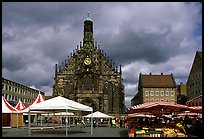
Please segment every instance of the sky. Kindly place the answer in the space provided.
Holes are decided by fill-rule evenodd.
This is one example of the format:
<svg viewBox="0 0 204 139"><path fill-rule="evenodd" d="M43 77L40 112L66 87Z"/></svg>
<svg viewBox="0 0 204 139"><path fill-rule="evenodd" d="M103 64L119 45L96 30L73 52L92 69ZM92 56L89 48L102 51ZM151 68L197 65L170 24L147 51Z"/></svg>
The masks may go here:
<svg viewBox="0 0 204 139"><path fill-rule="evenodd" d="M148 2L143 3L133 2L75 2L15 2L2 2L2 77L42 91L48 96L52 95L52 87L54 84L54 78L55 64L61 65L73 51L83 40L83 24L84 20L87 16L87 12L90 12L90 17L93 21L94 39L107 56L114 62L116 66L122 65L122 73L123 83L125 87L125 103L126 107L130 107L132 98L137 94L139 73L148 74L151 72L153 74L173 74L176 84L186 83L195 55L196 51L202 51L202 3L190 2L186 3L182 2L159 2L152 3Z"/></svg>

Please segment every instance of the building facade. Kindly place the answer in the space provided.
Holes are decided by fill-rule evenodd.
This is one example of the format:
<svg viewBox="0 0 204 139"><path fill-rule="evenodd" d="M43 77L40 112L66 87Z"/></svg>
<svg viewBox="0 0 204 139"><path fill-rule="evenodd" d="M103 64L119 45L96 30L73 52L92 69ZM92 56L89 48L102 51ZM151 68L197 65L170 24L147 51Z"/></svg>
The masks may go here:
<svg viewBox="0 0 204 139"><path fill-rule="evenodd" d="M152 73L148 74L141 74L141 72L139 76L138 93L132 98L131 103L132 106L139 104L147 103L152 102L169 102L176 103L177 101L177 95L176 97L177 91L176 84L172 74L168 75L163 75L163 73L162 73L159 75L155 74L154 76Z"/></svg>
<svg viewBox="0 0 204 139"><path fill-rule="evenodd" d="M198 106L202 106L202 95L199 96L187 101L186 104L186 105L191 107Z"/></svg>
<svg viewBox="0 0 204 139"><path fill-rule="evenodd" d="M181 84L177 85L177 94L179 94L187 96L187 88L186 84L180 83Z"/></svg>
<svg viewBox="0 0 204 139"><path fill-rule="evenodd" d="M112 60L101 50L99 45L95 41L94 45L93 28L93 23L92 19L88 16L84 21L84 32L83 45L80 41L80 48L78 45L76 50L68 56L68 60L63 63L58 67L56 63L55 75L54 79L55 83L53 86L53 96L63 96L67 98L86 105L93 107L94 111L99 111L111 114L117 114L125 112L124 95L124 87L123 83L121 65L119 68L112 63Z"/></svg>
<svg viewBox="0 0 204 139"><path fill-rule="evenodd" d="M22 103L26 106L27 106L34 101L37 97L39 93L40 92L44 98L45 94L45 93L40 91L26 86L16 82L3 78L2 79L2 94L7 101L12 105L16 105L19 99L21 99Z"/></svg>
<svg viewBox="0 0 204 139"><path fill-rule="evenodd" d="M197 51L191 68L188 78L186 85L187 85L187 99L190 100L199 96L202 95L202 52L198 51Z"/></svg>

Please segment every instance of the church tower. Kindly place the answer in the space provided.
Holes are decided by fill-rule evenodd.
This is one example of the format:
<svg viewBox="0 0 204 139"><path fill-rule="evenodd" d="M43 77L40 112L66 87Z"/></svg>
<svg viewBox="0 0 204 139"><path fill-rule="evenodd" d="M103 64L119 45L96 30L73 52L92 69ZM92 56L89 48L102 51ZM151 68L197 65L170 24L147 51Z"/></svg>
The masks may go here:
<svg viewBox="0 0 204 139"><path fill-rule="evenodd" d="M101 49L97 42L94 43L93 27L93 22L88 13L88 15L84 21L84 32L83 45L80 41L80 48L77 44L77 48L68 56L68 59L62 62L61 66L56 64L55 71L55 79L54 77L55 82L53 86L53 96L63 96L67 98L86 105L92 107L94 111L100 111L105 113L114 114L120 114L125 112L124 93L124 88L122 76L122 72L121 65L119 70L108 56Z"/></svg>
<svg viewBox="0 0 204 139"><path fill-rule="evenodd" d="M93 43L94 42L93 33L93 22L91 18L90 19L89 14L88 12L88 16L84 21L84 36L83 43Z"/></svg>

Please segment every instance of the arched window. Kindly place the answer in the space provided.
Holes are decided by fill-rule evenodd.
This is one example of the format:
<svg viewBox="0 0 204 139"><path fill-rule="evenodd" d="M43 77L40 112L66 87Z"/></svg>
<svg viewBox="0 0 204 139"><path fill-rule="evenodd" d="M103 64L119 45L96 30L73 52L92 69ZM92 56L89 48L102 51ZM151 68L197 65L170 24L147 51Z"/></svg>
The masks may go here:
<svg viewBox="0 0 204 139"><path fill-rule="evenodd" d="M94 90L94 85L93 78L90 76L84 76L83 80L82 78L82 82L81 86L82 90Z"/></svg>

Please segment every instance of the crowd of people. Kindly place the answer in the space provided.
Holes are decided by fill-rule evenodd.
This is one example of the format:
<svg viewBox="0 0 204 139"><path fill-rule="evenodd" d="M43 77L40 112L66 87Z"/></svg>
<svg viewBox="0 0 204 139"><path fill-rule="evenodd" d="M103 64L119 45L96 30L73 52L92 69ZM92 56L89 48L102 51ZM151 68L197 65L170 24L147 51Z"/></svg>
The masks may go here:
<svg viewBox="0 0 204 139"><path fill-rule="evenodd" d="M181 132L185 133L187 137L195 136L200 137L201 137L203 130L202 122L202 118L189 118L189 116L185 116L184 118L180 118L178 119L178 123L176 124L176 128L178 128Z"/></svg>
<svg viewBox="0 0 204 139"><path fill-rule="evenodd" d="M114 128L124 128L122 127L128 128L128 121L125 119L124 119L112 118L114 119L110 119L110 126Z"/></svg>
<svg viewBox="0 0 204 139"><path fill-rule="evenodd" d="M177 129L182 133L184 133L187 137L191 137L193 136L197 137L201 137L202 131L203 133L202 118L194 117L193 119L191 116L191 118L187 115L184 117L179 117L181 118L175 117L171 118L159 117L149 118L145 117L135 118L129 119L130 125L129 124L129 129L135 128L140 129L141 129L144 127L162 128L168 128Z"/></svg>

